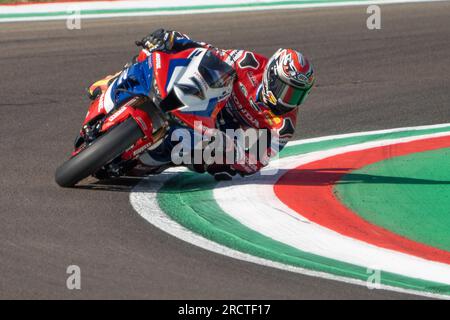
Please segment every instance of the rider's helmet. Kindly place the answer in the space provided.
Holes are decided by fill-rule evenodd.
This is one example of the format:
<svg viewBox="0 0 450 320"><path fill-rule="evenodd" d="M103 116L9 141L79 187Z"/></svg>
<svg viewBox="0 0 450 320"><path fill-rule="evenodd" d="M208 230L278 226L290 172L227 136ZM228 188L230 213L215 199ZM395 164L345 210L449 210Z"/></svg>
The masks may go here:
<svg viewBox="0 0 450 320"><path fill-rule="evenodd" d="M269 60L264 72L262 85L261 96L262 100L272 111L275 115L281 115L293 110L303 103L312 87L315 80L314 70L312 64L298 51L291 49L279 49Z"/></svg>

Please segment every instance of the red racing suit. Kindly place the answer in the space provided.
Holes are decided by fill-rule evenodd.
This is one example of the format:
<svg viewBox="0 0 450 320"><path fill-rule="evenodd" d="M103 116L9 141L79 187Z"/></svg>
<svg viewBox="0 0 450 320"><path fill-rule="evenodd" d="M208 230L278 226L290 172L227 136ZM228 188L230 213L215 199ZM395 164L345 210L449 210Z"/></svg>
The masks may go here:
<svg viewBox="0 0 450 320"><path fill-rule="evenodd" d="M218 128L241 128L245 130L249 128L270 130L273 133L271 137L272 143L272 147L268 146L268 149L278 149L276 150L267 150L268 157L273 157L276 153L280 151L294 134L297 117L297 109L280 116L275 115L259 98L262 85L263 74L268 60L265 56L250 51L242 50L225 50L216 48L220 54L221 59L233 67L236 72L236 78L233 85L233 90L218 118ZM174 31L173 41L170 51L176 52L190 48L201 47L213 48L209 44L194 41L185 35ZM259 159L252 161L247 160L242 164L231 164L229 168L243 175L255 173L268 163ZM143 61L149 54L147 50L142 50L137 61ZM272 148L275 142L277 148Z"/></svg>

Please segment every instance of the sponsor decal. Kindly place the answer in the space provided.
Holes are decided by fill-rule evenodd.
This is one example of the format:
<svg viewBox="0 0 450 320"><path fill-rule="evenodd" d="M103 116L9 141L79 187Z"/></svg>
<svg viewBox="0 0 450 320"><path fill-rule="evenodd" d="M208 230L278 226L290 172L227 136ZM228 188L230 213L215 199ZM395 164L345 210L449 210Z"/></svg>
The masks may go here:
<svg viewBox="0 0 450 320"><path fill-rule="evenodd" d="M148 57L148 63L149 69L152 69L153 68L153 64L152 59L153 61L152 57L152 53L150 53L150 55Z"/></svg>
<svg viewBox="0 0 450 320"><path fill-rule="evenodd" d="M142 131L147 131L148 129L148 128L145 122L142 118L138 117L134 118L140 123L141 127L144 130Z"/></svg>
<svg viewBox="0 0 450 320"><path fill-rule="evenodd" d="M232 50L230 53L226 62L231 65L238 60L243 53L243 51L241 50Z"/></svg>
<svg viewBox="0 0 450 320"><path fill-rule="evenodd" d="M240 90L245 97L249 96L248 95L248 92L245 86L245 85L240 82L238 83Z"/></svg>
<svg viewBox="0 0 450 320"><path fill-rule="evenodd" d="M161 58L159 53L154 54L157 56L155 56L156 64L156 68L157 70L161 69Z"/></svg>
<svg viewBox="0 0 450 320"><path fill-rule="evenodd" d="M249 124L255 127L258 127L259 129L259 124L258 120L253 117L248 110L245 109L239 101L235 94L232 95L233 105L234 103L235 108L244 119L249 122Z"/></svg>
<svg viewBox="0 0 450 320"><path fill-rule="evenodd" d="M247 76L251 83L253 87L257 87L259 85L253 72L249 72L248 71Z"/></svg>
<svg viewBox="0 0 450 320"><path fill-rule="evenodd" d="M150 147L151 147L153 143L151 142L148 143L141 147L137 149L133 152L133 156L135 156L141 153Z"/></svg>
<svg viewBox="0 0 450 320"><path fill-rule="evenodd" d="M207 83L201 75L200 73L196 71L195 73L194 71L195 78L196 79L200 80L201 84L202 85L204 90L207 90L208 89L208 85ZM191 81L192 79L193 81L194 77L191 77Z"/></svg>
<svg viewBox="0 0 450 320"><path fill-rule="evenodd" d="M217 101L219 102L223 102L221 101L228 99L229 95L230 97L231 91L232 90L228 89L224 91L223 91L221 95L217 97Z"/></svg>
<svg viewBox="0 0 450 320"><path fill-rule="evenodd" d="M121 108L110 117L109 117L108 121L110 122L114 122L127 108L127 106L122 106Z"/></svg>
<svg viewBox="0 0 450 320"><path fill-rule="evenodd" d="M104 106L105 94L107 93L102 93L99 99L98 107L97 108L97 112L101 112L101 110Z"/></svg>

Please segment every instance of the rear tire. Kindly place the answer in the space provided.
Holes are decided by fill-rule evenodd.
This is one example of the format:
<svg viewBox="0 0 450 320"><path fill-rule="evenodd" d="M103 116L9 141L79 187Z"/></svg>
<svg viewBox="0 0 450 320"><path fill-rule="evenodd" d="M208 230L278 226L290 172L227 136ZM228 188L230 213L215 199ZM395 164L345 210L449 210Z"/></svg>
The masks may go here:
<svg viewBox="0 0 450 320"><path fill-rule="evenodd" d="M144 136L143 132L133 118L129 118L112 129L107 133L96 140L89 146L60 166L56 171L55 176L55 180L58 185L62 187L71 187L80 181L96 172L102 167L120 155L140 138Z"/></svg>

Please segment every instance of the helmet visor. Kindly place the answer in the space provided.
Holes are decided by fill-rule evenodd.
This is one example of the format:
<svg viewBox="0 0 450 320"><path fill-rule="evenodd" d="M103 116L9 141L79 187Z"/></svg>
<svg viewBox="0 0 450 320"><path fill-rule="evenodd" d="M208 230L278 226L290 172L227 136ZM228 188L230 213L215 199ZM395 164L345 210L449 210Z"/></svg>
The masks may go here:
<svg viewBox="0 0 450 320"><path fill-rule="evenodd" d="M271 86L271 90L274 95L277 99L279 103L287 107L295 108L301 104L306 97L308 90L291 86L287 84L280 79L276 78L272 80Z"/></svg>

